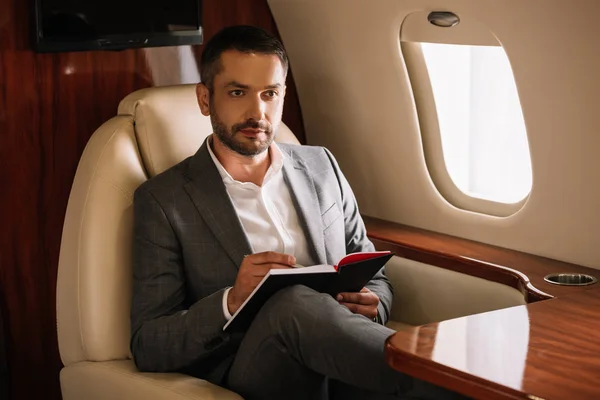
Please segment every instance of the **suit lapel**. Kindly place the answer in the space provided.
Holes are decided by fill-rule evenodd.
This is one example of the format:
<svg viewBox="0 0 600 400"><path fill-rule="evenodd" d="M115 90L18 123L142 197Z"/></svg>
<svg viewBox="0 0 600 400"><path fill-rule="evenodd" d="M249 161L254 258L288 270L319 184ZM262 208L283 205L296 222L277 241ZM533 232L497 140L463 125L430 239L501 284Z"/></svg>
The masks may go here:
<svg viewBox="0 0 600 400"><path fill-rule="evenodd" d="M283 171L284 173L284 179L292 193L292 197L299 215L304 231L307 236L307 241L313 251L314 260L316 264L323 264L327 262L326 257L323 230L322 222L318 199L314 183L308 172L305 164L299 159L295 158L291 152L285 151L290 158L290 163L284 163Z"/></svg>
<svg viewBox="0 0 600 400"><path fill-rule="evenodd" d="M183 186L205 222L238 269L244 256L252 253L251 246L241 224L234 207L227 193L221 177L207 149L208 140L205 141L191 161L187 175L192 179Z"/></svg>

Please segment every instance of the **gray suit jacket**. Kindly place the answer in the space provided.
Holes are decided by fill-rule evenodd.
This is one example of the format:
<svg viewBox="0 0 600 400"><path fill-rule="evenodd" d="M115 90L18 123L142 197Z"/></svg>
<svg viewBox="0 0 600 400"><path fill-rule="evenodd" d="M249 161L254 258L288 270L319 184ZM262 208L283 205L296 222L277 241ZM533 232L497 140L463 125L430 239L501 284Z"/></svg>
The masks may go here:
<svg viewBox="0 0 600 400"><path fill-rule="evenodd" d="M213 369L225 369L242 337L221 331L226 321L222 308L222 298L225 287L233 285L244 255L252 253L250 245L220 176L209 154L206 140L196 154L140 186L134 196L133 292L131 315L131 349L136 364L141 371L184 371L199 376L211 373ZM287 145L279 144L285 159L283 170L285 182L289 187L314 259L317 264L334 264L348 253L374 250L373 244L368 239L353 193L330 152L322 147ZM379 322L384 324L388 319L392 296L391 286L381 270L367 286L380 297Z"/></svg>

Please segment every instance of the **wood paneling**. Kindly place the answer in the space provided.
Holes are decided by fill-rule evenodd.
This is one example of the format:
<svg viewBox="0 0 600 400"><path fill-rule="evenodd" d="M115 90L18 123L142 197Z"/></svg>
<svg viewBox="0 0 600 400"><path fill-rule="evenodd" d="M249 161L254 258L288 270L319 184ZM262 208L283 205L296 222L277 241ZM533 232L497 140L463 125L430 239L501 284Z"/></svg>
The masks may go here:
<svg viewBox="0 0 600 400"><path fill-rule="evenodd" d="M398 332L388 339L386 345L386 359L395 369L477 399L596 399L600 398L600 306L600 288L596 287L579 293L562 295L556 299L484 313L426 325L403 332Z"/></svg>
<svg viewBox="0 0 600 400"><path fill-rule="evenodd" d="M515 288L523 292L527 302L533 302L600 286L598 283L588 286L559 286L544 281L544 276L553 273L567 273L588 274L600 279L600 271L577 265L459 238L365 216L364 218L369 236L378 250L392 250L399 256L504 284Z"/></svg>
<svg viewBox="0 0 600 400"><path fill-rule="evenodd" d="M161 82L178 83L179 75L161 77L178 68L183 59L175 57L170 65L158 67L152 62L154 54L166 49L127 50L120 52L88 52L49 54L34 54L29 46L30 2L17 0L0 0L0 194L0 309L4 314L10 377L11 399L60 399L58 374L61 367L57 346L55 314L55 290L57 266L63 219L72 182L80 155L91 134L101 123L115 115L118 103L129 92ZM206 40L223 26L236 24L252 24L276 33L276 27L265 0L205 0L203 9ZM302 120L292 76L289 76L284 120L303 142L304 138ZM197 56L203 48L199 46L193 49Z"/></svg>

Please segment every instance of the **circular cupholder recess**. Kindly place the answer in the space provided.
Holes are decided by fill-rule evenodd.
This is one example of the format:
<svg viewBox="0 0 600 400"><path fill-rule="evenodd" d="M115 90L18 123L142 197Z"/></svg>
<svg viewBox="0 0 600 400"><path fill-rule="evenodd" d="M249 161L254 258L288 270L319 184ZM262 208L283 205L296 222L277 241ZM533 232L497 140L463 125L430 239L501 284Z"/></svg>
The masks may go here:
<svg viewBox="0 0 600 400"><path fill-rule="evenodd" d="M567 273L553 273L555 274L550 274L544 277L544 280L550 283L558 285L583 286L586 285L590 285L596 283L597 279L593 276L585 274Z"/></svg>

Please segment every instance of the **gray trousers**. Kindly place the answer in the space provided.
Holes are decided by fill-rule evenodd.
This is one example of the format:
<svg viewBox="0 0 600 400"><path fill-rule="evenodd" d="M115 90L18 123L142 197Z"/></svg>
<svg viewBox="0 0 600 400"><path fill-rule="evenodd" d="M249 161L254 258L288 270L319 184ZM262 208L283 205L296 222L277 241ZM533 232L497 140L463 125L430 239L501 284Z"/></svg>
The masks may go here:
<svg viewBox="0 0 600 400"><path fill-rule="evenodd" d="M400 373L390 368L384 359L384 341L396 331L370 321L367 317L352 313L330 296L316 292L303 286L293 286L277 293L263 306L242 341L227 377L226 386L243 396L245 400L296 399L300 400L345 399L455 399L463 398L454 393Z"/></svg>

